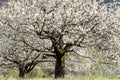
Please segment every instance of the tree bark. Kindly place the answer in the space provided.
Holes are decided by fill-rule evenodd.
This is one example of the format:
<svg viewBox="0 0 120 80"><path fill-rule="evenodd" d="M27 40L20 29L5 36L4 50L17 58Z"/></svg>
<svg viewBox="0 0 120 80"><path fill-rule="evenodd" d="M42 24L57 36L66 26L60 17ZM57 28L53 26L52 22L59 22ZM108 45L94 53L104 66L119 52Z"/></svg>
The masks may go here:
<svg viewBox="0 0 120 80"><path fill-rule="evenodd" d="M56 51L56 59L55 72L55 78L64 78L65 74L65 52L60 50L56 50L55 53Z"/></svg>
<svg viewBox="0 0 120 80"><path fill-rule="evenodd" d="M19 76L20 78L24 78L25 74L25 70L24 72L23 68L19 68Z"/></svg>
<svg viewBox="0 0 120 80"><path fill-rule="evenodd" d="M65 74L65 60L63 61L61 61L61 58L57 58L56 60L55 73L55 78L64 78Z"/></svg>
<svg viewBox="0 0 120 80"><path fill-rule="evenodd" d="M23 63L19 63L18 67L19 65L19 77L24 78L25 74L28 73L33 70L34 66L35 67L37 63L36 62L32 62L25 64L24 65L24 61Z"/></svg>

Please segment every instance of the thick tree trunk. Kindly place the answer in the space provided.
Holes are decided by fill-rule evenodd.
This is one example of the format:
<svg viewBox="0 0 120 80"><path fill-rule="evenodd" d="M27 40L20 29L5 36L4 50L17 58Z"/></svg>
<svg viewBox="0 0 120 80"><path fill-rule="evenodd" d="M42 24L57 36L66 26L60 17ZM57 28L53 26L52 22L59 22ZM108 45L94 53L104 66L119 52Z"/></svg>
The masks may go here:
<svg viewBox="0 0 120 80"><path fill-rule="evenodd" d="M55 50L56 54L56 60L55 73L55 78L64 78L65 72L65 51L62 49L57 49Z"/></svg>
<svg viewBox="0 0 120 80"><path fill-rule="evenodd" d="M54 49L56 51L54 51L56 55L56 59L55 72L55 78L64 78L65 76L65 59L66 53L64 49L65 48L59 47L56 45L55 44Z"/></svg>
<svg viewBox="0 0 120 80"><path fill-rule="evenodd" d="M61 58L57 58L56 60L55 73L55 78L64 78L65 72L65 60L61 60Z"/></svg>

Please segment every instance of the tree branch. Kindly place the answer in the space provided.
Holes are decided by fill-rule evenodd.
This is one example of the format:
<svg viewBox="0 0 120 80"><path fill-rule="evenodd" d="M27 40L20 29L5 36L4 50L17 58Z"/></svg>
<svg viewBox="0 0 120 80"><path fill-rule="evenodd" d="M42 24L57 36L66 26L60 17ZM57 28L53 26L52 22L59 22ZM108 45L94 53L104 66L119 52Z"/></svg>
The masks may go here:
<svg viewBox="0 0 120 80"><path fill-rule="evenodd" d="M19 64L19 62L13 59L7 58L9 57L4 57L5 59L16 64Z"/></svg>

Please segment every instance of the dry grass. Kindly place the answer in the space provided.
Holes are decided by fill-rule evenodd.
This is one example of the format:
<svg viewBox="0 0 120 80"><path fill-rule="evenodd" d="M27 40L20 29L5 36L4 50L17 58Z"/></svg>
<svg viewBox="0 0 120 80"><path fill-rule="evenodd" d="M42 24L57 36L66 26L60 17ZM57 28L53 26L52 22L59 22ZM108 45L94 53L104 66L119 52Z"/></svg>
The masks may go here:
<svg viewBox="0 0 120 80"><path fill-rule="evenodd" d="M8 78L0 77L0 80L120 80L120 75L110 75L108 76L71 76L67 77L64 79L60 79L48 78L50 77L46 78L32 78L22 79L18 78L20 79L11 77Z"/></svg>

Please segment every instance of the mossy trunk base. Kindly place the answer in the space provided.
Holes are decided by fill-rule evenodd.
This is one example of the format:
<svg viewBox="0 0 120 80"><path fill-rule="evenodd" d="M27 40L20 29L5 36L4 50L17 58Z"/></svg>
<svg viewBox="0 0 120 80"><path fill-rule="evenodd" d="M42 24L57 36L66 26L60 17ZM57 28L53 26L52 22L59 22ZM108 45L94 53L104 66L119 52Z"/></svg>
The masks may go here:
<svg viewBox="0 0 120 80"><path fill-rule="evenodd" d="M65 65L64 61L61 61L61 59L57 59L56 61L55 72L55 78L64 78L65 72Z"/></svg>

